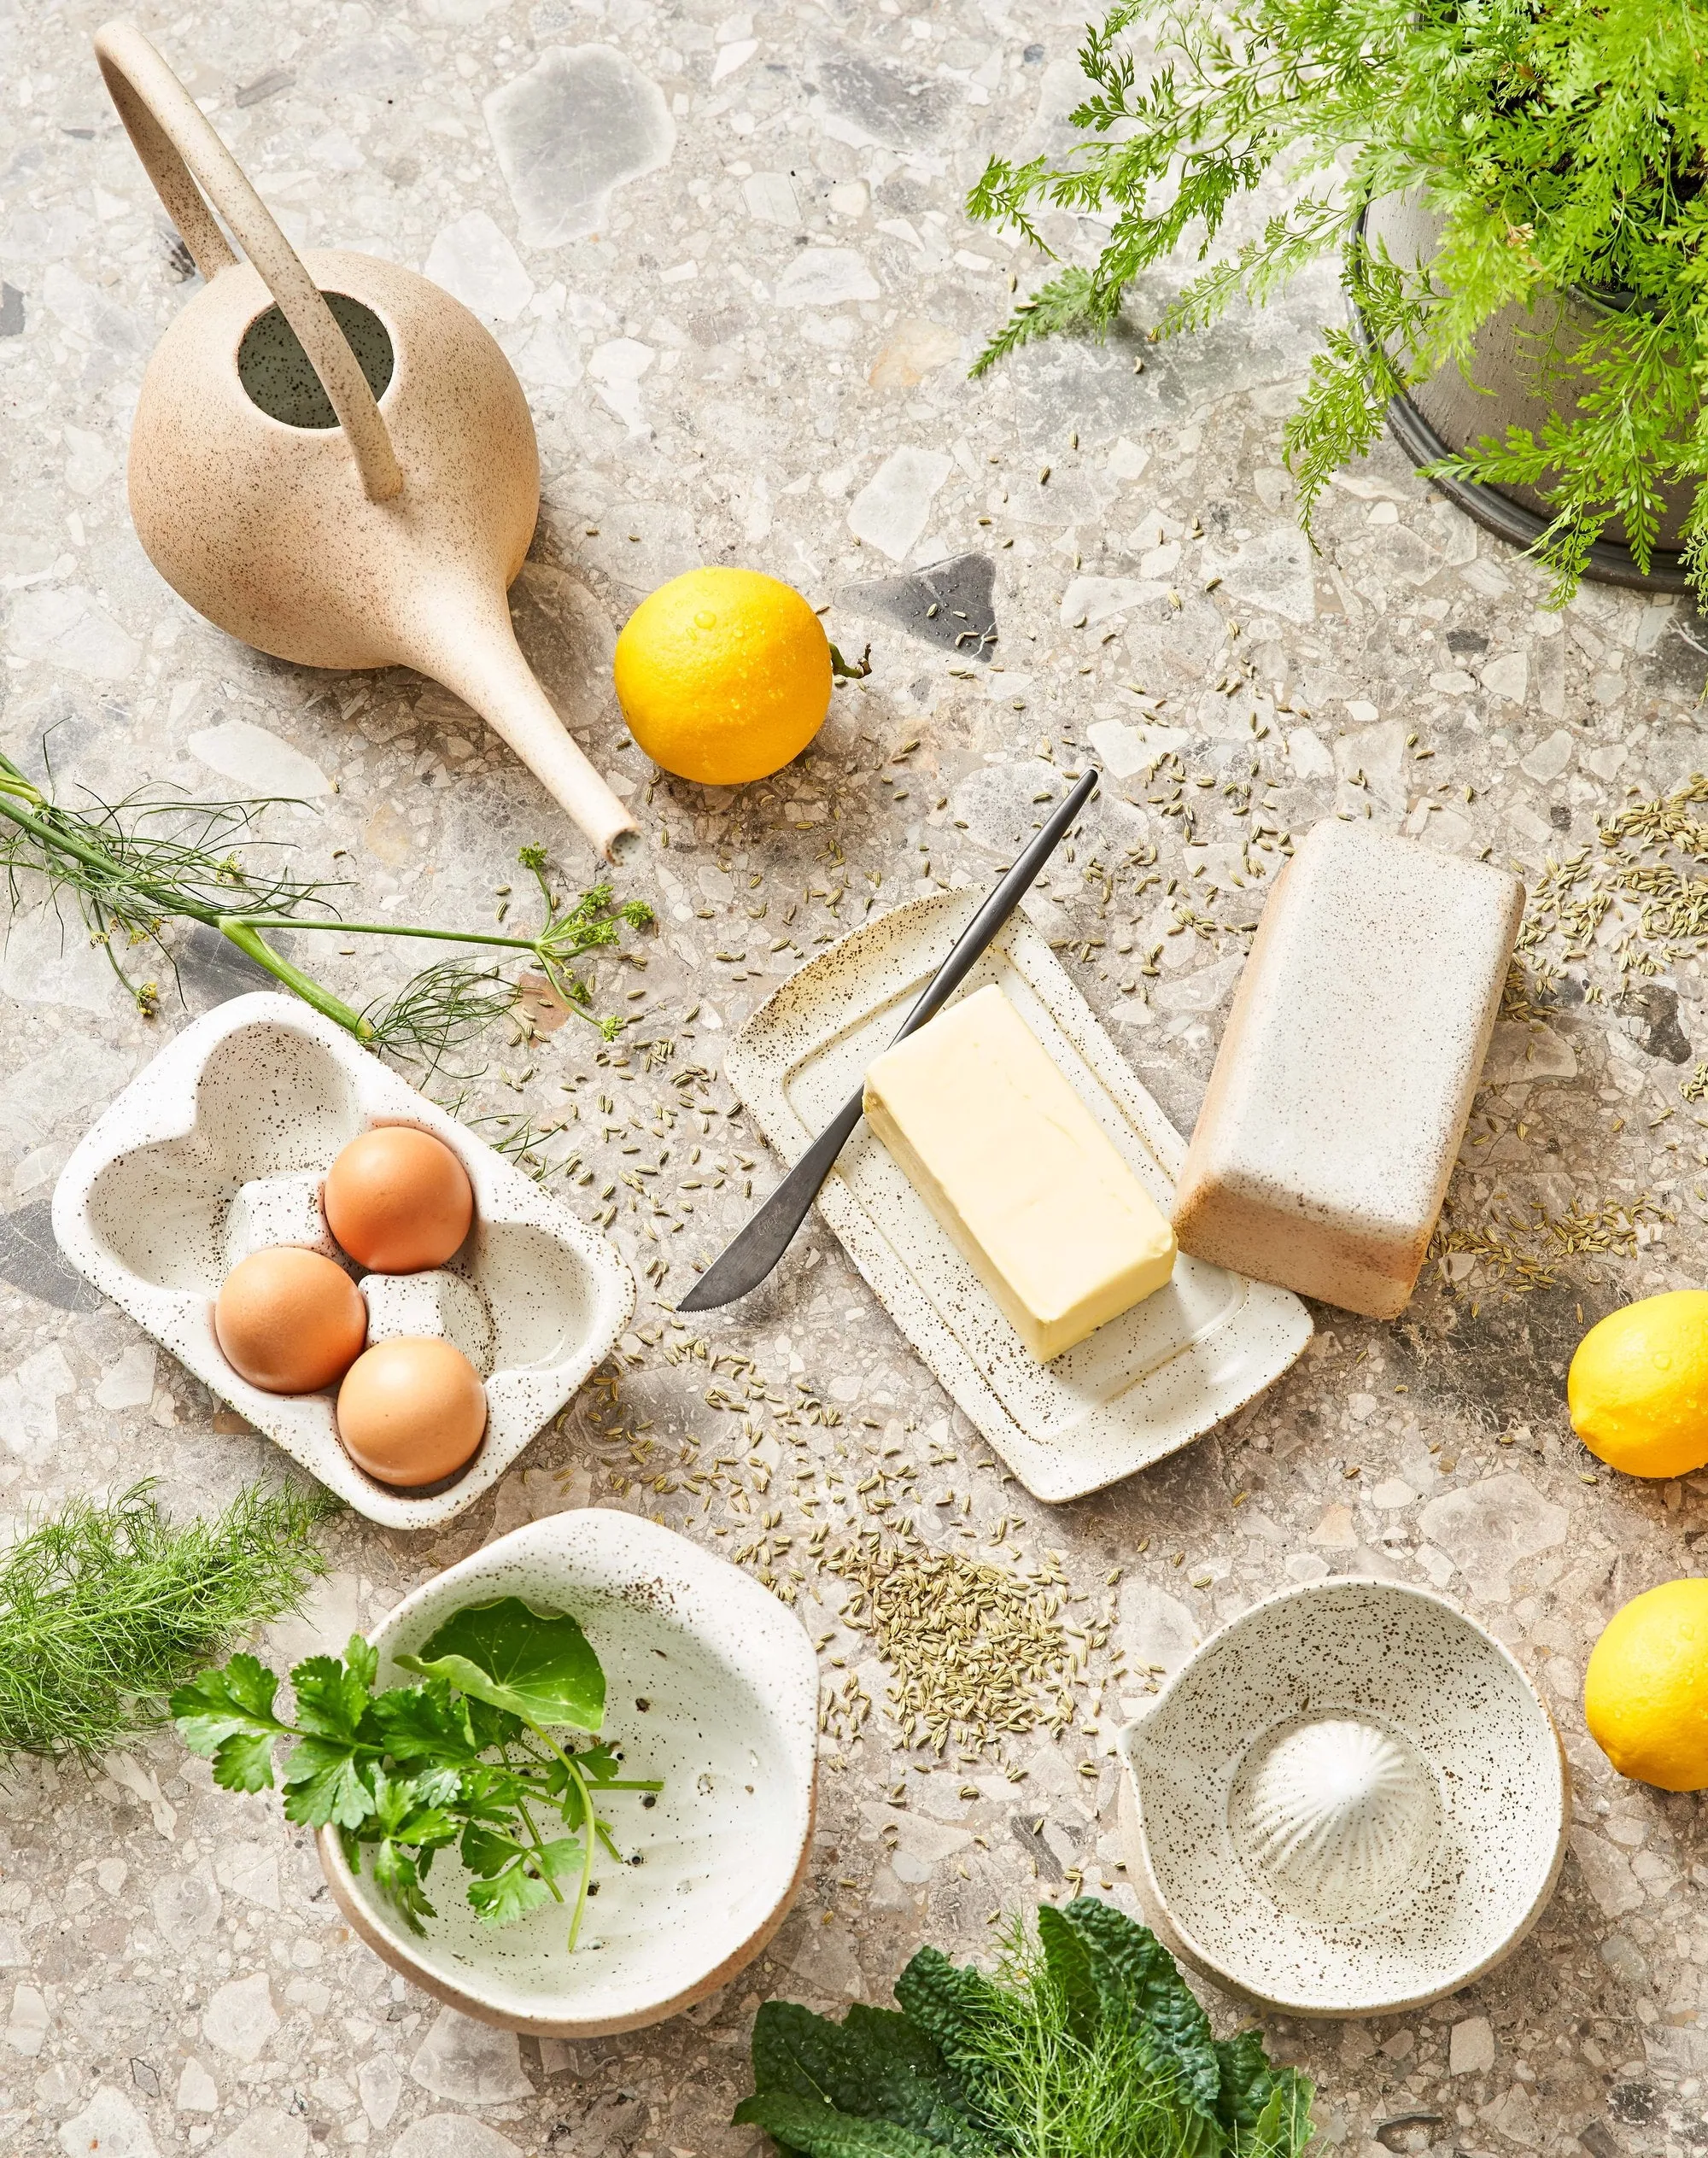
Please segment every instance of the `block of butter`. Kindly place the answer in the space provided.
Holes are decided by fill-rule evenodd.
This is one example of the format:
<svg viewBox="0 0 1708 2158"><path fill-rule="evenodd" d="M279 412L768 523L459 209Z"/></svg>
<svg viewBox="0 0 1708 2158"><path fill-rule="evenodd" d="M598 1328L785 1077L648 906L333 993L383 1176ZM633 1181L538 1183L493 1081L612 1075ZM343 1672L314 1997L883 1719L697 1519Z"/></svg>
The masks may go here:
<svg viewBox="0 0 1708 2158"><path fill-rule="evenodd" d="M865 1117L1037 1360L1050 1360L1162 1286L1173 1273L1174 1233L1102 1128L1002 991L992 985L952 1005L874 1061L865 1076Z"/></svg>
<svg viewBox="0 0 1708 2158"><path fill-rule="evenodd" d="M1407 1307L1441 1208L1489 1044L1522 913L1524 887L1507 872L1359 824L1331 820L1309 833L1270 895L1238 987L1177 1190L1173 1218L1182 1250L1364 1315L1392 1319Z"/></svg>

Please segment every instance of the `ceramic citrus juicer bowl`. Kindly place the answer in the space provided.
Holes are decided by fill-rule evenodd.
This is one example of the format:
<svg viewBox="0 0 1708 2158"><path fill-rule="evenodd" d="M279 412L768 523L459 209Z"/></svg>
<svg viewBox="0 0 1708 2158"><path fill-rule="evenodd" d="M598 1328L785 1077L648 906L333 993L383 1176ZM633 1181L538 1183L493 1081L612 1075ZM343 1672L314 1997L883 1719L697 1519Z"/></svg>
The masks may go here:
<svg viewBox="0 0 1708 2158"><path fill-rule="evenodd" d="M1290 1590L1257 1605L1222 1628L1173 1676L1152 1711L1123 1732L1122 1828L1129 1876L1148 1921L1173 1951L1203 1973L1273 2009L1317 2016L1364 2016L1416 2008L1459 1989L1511 1954L1541 1915L1559 1878L1570 1798L1565 1758L1548 1710L1526 1673L1506 1648L1443 1598L1384 1581L1348 1578Z"/></svg>
<svg viewBox="0 0 1708 2158"><path fill-rule="evenodd" d="M208 120L148 39L131 24L109 23L94 40L104 79L137 154L206 282L161 337L145 372L133 424L128 477L131 510L141 543L161 576L194 607L230 634L290 663L341 670L406 664L444 683L495 728L606 859L635 822L565 729L516 645L506 596L533 536L540 503L537 447L524 395L501 349L476 317L434 283L395 265L351 250L295 251ZM240 261L222 231L215 210L249 256Z"/></svg>

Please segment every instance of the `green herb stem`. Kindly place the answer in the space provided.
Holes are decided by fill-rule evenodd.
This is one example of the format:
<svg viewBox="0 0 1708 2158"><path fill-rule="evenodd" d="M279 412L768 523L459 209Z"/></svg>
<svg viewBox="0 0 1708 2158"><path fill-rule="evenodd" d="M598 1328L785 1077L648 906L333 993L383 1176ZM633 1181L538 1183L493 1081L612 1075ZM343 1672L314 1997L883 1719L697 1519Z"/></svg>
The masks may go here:
<svg viewBox="0 0 1708 2158"><path fill-rule="evenodd" d="M91 935L145 1016L154 1015L158 985L131 980L115 947L153 944L170 960L163 935L172 921L192 922L217 932L278 983L368 1046L431 1067L516 1007L521 984L500 970L504 960L445 959L416 974L391 1000L359 1011L276 949L270 933L335 932L348 937L407 939L535 960L562 1003L611 1040L626 1021L598 1018L574 964L587 953L617 944L623 927L644 928L653 917L643 901L614 905L610 886L598 885L566 906L553 890L542 848L524 846L519 857L541 893L542 919L532 937L407 923L341 921L331 906L330 886L265 871L264 850L284 845L260 838L255 823L269 802L196 802L168 793L136 794L114 805L95 800L85 811L57 804L8 757L0 756L0 870L8 876L15 906L21 903L20 871L43 877L52 892L73 894Z"/></svg>
<svg viewBox="0 0 1708 2158"><path fill-rule="evenodd" d="M583 1810L582 1832L584 1839L582 1862L567 1939L567 1950L571 1953L576 1946L588 1894L597 1842L596 1817L587 1781L569 1755L563 1756Z"/></svg>
<svg viewBox="0 0 1708 2158"><path fill-rule="evenodd" d="M366 1044L375 1039L375 1029L371 1022L292 963L266 941L254 921L239 917L219 916L214 925L231 943L311 1006ZM295 927L320 927L331 925L300 923ZM285 926L269 922L265 927Z"/></svg>

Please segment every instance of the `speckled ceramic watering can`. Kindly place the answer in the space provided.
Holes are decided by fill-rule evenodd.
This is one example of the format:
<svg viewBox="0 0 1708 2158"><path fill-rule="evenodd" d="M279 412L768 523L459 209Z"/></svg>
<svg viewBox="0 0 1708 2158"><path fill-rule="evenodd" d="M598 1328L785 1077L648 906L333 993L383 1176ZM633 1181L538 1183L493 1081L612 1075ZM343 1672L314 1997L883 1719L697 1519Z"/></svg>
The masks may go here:
<svg viewBox="0 0 1708 2158"><path fill-rule="evenodd" d="M494 726L607 859L635 822L569 735L515 644L506 595L534 534L539 506L538 450L524 391L495 341L470 312L430 280L355 251L313 250L300 259L214 130L150 43L132 25L114 22L98 32L95 45L106 84L143 163L206 281L162 337L144 374L129 451L129 497L137 535L157 570L193 606L230 633L289 662L341 670L406 664L447 685ZM217 211L249 258L238 260L214 213Z"/></svg>

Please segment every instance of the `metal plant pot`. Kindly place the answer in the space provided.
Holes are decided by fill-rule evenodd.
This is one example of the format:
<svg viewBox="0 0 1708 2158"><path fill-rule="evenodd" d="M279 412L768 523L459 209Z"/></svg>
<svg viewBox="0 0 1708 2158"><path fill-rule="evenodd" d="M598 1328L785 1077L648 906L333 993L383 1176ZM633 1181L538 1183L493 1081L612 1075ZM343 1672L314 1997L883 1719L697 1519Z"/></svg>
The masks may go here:
<svg viewBox="0 0 1708 2158"><path fill-rule="evenodd" d="M1556 346L1571 347L1576 336L1607 311L1609 303L1582 292L1542 300L1534 310L1508 306L1478 332L1467 368L1451 362L1389 403L1389 421L1395 437L1419 468L1465 450L1485 436L1500 438L1514 425L1540 432L1553 412L1575 408L1581 377L1569 368L1554 367L1543 381L1541 356ZM1683 593L1692 589L1682 564L1682 529L1694 490L1688 484L1664 489L1665 506L1648 570L1640 568L1617 524L1591 547L1584 574L1592 580L1656 592ZM1522 548L1532 547L1552 519L1553 512L1541 492L1523 485L1497 487L1451 477L1435 477L1431 483L1480 524ZM1373 203L1361 222L1361 230L1401 266L1432 259L1441 228L1441 219L1417 195L1395 195Z"/></svg>

